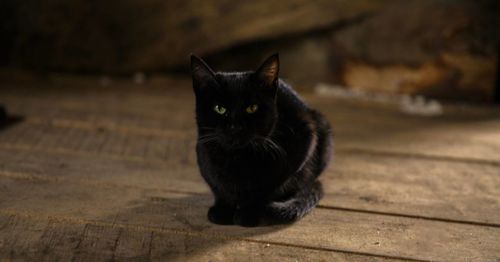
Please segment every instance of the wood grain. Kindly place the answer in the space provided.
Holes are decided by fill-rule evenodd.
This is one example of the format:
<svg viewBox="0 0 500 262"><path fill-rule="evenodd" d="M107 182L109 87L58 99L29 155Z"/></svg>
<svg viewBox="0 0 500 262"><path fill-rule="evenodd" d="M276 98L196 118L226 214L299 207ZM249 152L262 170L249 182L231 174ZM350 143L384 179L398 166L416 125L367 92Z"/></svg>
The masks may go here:
<svg viewBox="0 0 500 262"><path fill-rule="evenodd" d="M93 86L64 89L67 83L59 83L60 87L46 88L43 93L28 89L1 89L0 96L10 111L24 116L24 121L0 131L0 259L50 261L56 260L95 261L107 260L208 261L242 260L283 261L307 260L364 261L398 260L415 261L497 261L500 255L497 242L500 237L500 155L499 110L473 107L466 108L446 107L447 114L438 118L426 118L402 115L394 106L339 100L309 95L304 96L308 102L325 113L334 126L337 145L334 161L322 176L326 194L319 207L304 219L293 225L250 229L211 225L206 218L206 212L212 201L212 196L199 174L194 153L195 138L192 94L187 81L181 80L177 89L137 89L126 85L119 89L111 88L103 91Z"/></svg>
<svg viewBox="0 0 500 262"><path fill-rule="evenodd" d="M382 256L427 260L453 260L465 258L483 260L493 259L500 255L497 240L500 236L500 228L458 224L356 212L338 211L318 209L301 221L291 226L268 227L252 229L211 225L206 218L206 211L212 202L211 195L194 195L127 188L129 189L111 187L104 190L97 190L69 184L63 185L48 182L36 183L28 181L19 181L2 178L0 183L5 189L0 196L4 200L0 205L3 214L23 214L24 209L32 217L50 217L75 220L88 220L105 222L106 226L95 228L88 235L89 241L95 238L101 242L86 244L102 251L113 251L113 240L119 233L114 224L134 225L185 231L218 238L248 239L268 243L281 243L288 245L311 247L315 246L331 250L337 250ZM19 190L29 188L20 201L17 196ZM448 246L454 246L454 254L448 253ZM107 238L102 240L101 235Z"/></svg>

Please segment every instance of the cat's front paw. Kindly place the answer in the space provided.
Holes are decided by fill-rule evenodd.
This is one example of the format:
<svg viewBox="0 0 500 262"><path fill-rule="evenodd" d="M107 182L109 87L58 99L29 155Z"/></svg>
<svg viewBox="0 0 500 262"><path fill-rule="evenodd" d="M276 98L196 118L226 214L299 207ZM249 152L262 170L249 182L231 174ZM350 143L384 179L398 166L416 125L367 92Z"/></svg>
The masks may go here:
<svg viewBox="0 0 500 262"><path fill-rule="evenodd" d="M239 225L245 227L255 227L260 225L261 219L260 212L253 212L250 210L239 210L235 212L233 219L234 224Z"/></svg>
<svg viewBox="0 0 500 262"><path fill-rule="evenodd" d="M226 208L219 206L215 205L211 207L210 208L207 215L209 220L210 221L215 224L224 225L229 225L233 224L233 219L234 213L233 211Z"/></svg>

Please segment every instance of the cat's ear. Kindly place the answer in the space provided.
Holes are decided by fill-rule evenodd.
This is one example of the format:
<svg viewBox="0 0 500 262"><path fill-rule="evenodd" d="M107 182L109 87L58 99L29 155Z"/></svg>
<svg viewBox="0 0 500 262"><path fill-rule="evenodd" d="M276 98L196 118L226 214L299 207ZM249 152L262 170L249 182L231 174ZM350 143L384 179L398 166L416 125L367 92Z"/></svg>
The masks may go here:
<svg viewBox="0 0 500 262"><path fill-rule="evenodd" d="M191 55L191 71L193 82L195 86L195 88L203 86L207 84L216 82L215 75L215 74L211 68L200 58L194 55Z"/></svg>
<svg viewBox="0 0 500 262"><path fill-rule="evenodd" d="M264 82L267 86L271 86L275 87L277 85L279 70L279 55L280 54L276 53L266 59L256 72L256 74L259 80Z"/></svg>

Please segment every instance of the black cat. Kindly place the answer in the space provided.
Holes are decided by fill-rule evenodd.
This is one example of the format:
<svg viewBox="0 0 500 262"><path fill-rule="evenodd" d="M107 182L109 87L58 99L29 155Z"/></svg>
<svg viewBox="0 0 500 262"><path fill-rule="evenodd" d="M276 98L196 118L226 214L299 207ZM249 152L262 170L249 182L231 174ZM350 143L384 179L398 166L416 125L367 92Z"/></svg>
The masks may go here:
<svg viewBox="0 0 500 262"><path fill-rule="evenodd" d="M298 220L309 212L323 196L321 183L316 179L328 164L332 150L332 140L329 124L321 114L308 107L286 83L278 78L279 58L276 54L268 58L256 72L222 72L214 73L199 57L191 56L191 66L194 90L196 97L196 117L198 128L197 154L200 171L215 196L215 204L208 210L208 219L215 224L235 224L243 226L252 226L288 223Z"/></svg>

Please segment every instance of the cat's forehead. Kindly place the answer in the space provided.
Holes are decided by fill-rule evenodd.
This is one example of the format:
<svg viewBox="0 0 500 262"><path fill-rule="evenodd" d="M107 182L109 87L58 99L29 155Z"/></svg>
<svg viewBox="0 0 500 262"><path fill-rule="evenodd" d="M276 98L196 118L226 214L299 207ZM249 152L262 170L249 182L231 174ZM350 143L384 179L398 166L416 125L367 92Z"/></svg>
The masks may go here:
<svg viewBox="0 0 500 262"><path fill-rule="evenodd" d="M251 78L252 72L220 72L216 74L217 80L220 86L227 92L234 93L238 93L243 92L247 90L252 87L252 83Z"/></svg>

